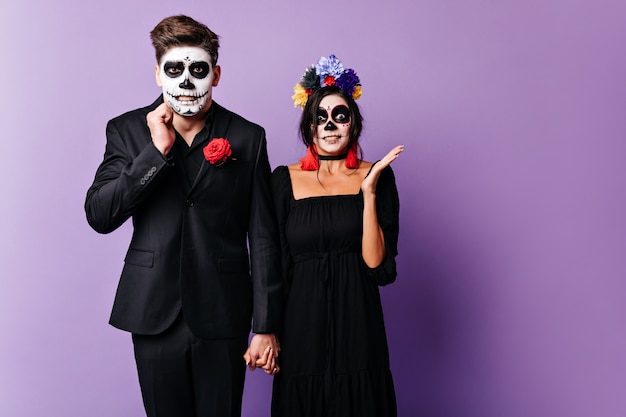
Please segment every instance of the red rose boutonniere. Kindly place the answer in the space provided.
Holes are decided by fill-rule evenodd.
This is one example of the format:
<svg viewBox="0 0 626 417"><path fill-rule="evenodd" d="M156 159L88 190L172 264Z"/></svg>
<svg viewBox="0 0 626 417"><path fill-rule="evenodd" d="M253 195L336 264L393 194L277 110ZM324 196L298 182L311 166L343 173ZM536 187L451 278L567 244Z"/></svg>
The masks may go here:
<svg viewBox="0 0 626 417"><path fill-rule="evenodd" d="M232 151L230 143L227 139L221 138L213 138L203 149L204 156L212 165L219 166L223 164L229 159L235 160L235 158L232 158Z"/></svg>

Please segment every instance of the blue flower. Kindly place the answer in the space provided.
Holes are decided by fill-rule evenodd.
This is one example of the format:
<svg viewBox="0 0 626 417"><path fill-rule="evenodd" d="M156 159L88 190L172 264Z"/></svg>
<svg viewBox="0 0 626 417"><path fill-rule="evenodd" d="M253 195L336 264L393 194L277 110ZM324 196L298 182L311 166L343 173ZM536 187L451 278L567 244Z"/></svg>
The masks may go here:
<svg viewBox="0 0 626 417"><path fill-rule="evenodd" d="M321 79L328 75L332 75L333 77L338 78L344 71L344 67L341 61L337 59L335 55L331 55L327 58L323 57L320 58L315 66L316 73L320 76Z"/></svg>

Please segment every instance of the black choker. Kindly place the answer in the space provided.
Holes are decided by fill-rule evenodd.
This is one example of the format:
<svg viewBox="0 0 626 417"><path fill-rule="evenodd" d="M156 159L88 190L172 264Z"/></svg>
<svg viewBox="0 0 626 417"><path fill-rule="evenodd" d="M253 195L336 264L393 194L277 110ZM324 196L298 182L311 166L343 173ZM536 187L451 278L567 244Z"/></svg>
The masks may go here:
<svg viewBox="0 0 626 417"><path fill-rule="evenodd" d="M339 160L346 159L348 154L347 151L346 153L338 155L318 155L319 160Z"/></svg>

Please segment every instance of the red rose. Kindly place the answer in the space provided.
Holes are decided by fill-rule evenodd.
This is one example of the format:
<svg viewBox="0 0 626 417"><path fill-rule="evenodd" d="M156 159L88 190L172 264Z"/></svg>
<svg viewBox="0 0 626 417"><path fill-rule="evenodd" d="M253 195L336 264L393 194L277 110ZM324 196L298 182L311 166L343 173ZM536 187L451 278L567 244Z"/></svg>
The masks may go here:
<svg viewBox="0 0 626 417"><path fill-rule="evenodd" d="M225 162L232 154L232 150L230 144L228 140L223 138L214 138L203 148L203 152L205 157L211 164L216 165L220 165Z"/></svg>

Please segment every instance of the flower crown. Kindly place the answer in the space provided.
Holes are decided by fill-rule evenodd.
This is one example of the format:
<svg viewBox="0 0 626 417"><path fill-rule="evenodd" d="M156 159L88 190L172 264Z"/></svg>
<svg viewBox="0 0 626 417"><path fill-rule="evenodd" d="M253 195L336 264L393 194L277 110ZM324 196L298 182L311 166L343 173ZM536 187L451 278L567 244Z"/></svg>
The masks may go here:
<svg viewBox="0 0 626 417"><path fill-rule="evenodd" d="M343 63L333 55L327 57L321 57L316 64L311 66L306 70L299 83L294 86L294 95L291 97L294 103L294 107L299 106L304 108L309 97L312 93L320 88L328 86L337 86L356 101L362 95L360 80L356 73L353 69L344 68Z"/></svg>

